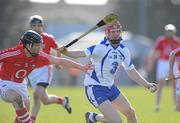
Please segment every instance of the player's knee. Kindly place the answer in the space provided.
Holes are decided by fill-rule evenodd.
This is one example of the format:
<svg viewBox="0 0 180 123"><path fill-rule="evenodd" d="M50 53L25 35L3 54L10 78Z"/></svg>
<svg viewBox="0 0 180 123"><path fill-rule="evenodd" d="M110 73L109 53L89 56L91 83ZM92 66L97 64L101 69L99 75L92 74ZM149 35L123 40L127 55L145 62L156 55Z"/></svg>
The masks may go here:
<svg viewBox="0 0 180 123"><path fill-rule="evenodd" d="M126 117L135 117L135 110L131 107L126 111L125 115L126 113Z"/></svg>
<svg viewBox="0 0 180 123"><path fill-rule="evenodd" d="M13 99L13 102L14 106L18 106L19 108L23 108L23 99L21 95L17 94L16 94Z"/></svg>
<svg viewBox="0 0 180 123"><path fill-rule="evenodd" d="M23 102L23 99L21 95L18 94L14 96L14 102L21 103Z"/></svg>
<svg viewBox="0 0 180 123"><path fill-rule="evenodd" d="M50 103L49 98L45 95L41 97L41 102L45 105L51 104Z"/></svg>
<svg viewBox="0 0 180 123"><path fill-rule="evenodd" d="M49 100L45 99L41 99L41 102L45 105L46 105L50 104Z"/></svg>

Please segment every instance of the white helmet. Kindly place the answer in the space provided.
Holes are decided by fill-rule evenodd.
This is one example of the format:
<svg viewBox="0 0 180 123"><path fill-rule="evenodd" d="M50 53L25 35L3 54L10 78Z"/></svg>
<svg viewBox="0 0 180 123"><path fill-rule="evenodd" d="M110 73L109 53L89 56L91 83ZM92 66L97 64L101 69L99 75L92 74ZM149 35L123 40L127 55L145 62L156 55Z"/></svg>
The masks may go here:
<svg viewBox="0 0 180 123"><path fill-rule="evenodd" d="M176 33L176 27L172 24L167 24L166 26L165 24L164 30L167 31L171 31L175 33Z"/></svg>

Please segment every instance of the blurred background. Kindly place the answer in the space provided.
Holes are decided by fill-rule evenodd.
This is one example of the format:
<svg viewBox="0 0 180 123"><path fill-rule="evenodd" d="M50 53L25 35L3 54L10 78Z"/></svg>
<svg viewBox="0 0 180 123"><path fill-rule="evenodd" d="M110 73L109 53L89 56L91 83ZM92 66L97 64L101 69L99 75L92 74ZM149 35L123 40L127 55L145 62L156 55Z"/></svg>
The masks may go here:
<svg viewBox="0 0 180 123"><path fill-rule="evenodd" d="M180 0L0 0L0 50L17 45L20 37L25 30L29 29L29 17L36 14L40 15L44 18L45 26L45 32L49 33L53 35L60 45L64 45L76 38L93 26L106 15L110 13L117 13L120 17L120 21L122 25L124 30L123 35L124 42L130 50L132 54L133 62L136 66L136 67L143 76L148 76L143 68L144 68L146 57L154 43L155 39L160 35L164 33L163 30L164 25L170 23L174 24L177 28L177 37L180 33ZM74 69L64 70L58 70L54 69L53 85L58 85L62 86L69 85L82 85L84 74ZM78 43L69 48L75 48L82 49L87 47L102 40L104 36L103 27L85 37ZM116 78L121 81L117 84L125 85L129 84L133 85L135 83L128 79L128 78L122 67L116 77ZM77 61L84 63L88 60L86 59L78 59ZM154 74L148 79L154 80Z"/></svg>

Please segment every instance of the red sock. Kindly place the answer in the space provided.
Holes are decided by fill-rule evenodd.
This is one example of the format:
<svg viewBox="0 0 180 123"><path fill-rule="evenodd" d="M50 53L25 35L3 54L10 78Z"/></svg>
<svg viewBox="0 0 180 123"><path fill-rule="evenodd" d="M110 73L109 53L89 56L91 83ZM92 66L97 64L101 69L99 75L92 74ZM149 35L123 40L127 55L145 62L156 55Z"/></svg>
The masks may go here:
<svg viewBox="0 0 180 123"><path fill-rule="evenodd" d="M26 108L24 108L20 110L16 110L16 113L18 118L20 122L25 123L31 123L31 120L28 112Z"/></svg>
<svg viewBox="0 0 180 123"><path fill-rule="evenodd" d="M64 103L63 102L63 98L62 97L58 97L57 99L57 103L60 104Z"/></svg>
<svg viewBox="0 0 180 123"><path fill-rule="evenodd" d="M16 116L14 123L21 123Z"/></svg>
<svg viewBox="0 0 180 123"><path fill-rule="evenodd" d="M32 119L33 123L35 123L36 119L36 116L31 116L31 121Z"/></svg>

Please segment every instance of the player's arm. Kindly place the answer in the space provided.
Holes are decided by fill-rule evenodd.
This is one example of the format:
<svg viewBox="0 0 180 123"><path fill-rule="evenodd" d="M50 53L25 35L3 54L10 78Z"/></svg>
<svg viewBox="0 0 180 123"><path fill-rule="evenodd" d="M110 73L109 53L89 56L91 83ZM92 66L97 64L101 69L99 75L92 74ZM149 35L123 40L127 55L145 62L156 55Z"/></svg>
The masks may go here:
<svg viewBox="0 0 180 123"><path fill-rule="evenodd" d="M86 55L84 51L85 50L69 50L64 47L60 47L62 48L59 48L59 52L69 57L73 58L77 58L86 57Z"/></svg>
<svg viewBox="0 0 180 123"><path fill-rule="evenodd" d="M65 55L72 58L77 58L86 57L85 52L82 50L70 50L72 51L68 51L63 54Z"/></svg>
<svg viewBox="0 0 180 123"><path fill-rule="evenodd" d="M57 46L56 44L57 48L55 48L55 54L56 52L55 56L60 57L61 57L61 54L58 49L61 47L57 44ZM54 65L57 70L59 70L63 68L62 66L58 65Z"/></svg>
<svg viewBox="0 0 180 123"><path fill-rule="evenodd" d="M169 78L170 80L174 80L174 74L173 69L176 57L176 55L180 55L180 48L178 48L174 50L170 53L169 62Z"/></svg>
<svg viewBox="0 0 180 123"><path fill-rule="evenodd" d="M155 84L151 83L150 83L143 78L135 68L132 69L127 71L129 77L133 80L140 85L141 85L147 88L148 89Z"/></svg>
<svg viewBox="0 0 180 123"><path fill-rule="evenodd" d="M91 64L87 64L83 65L72 60L65 58L57 57L53 56L49 56L49 58L48 58L51 64L58 65L69 68L75 68L85 72L89 72L87 71L92 69L92 65Z"/></svg>
<svg viewBox="0 0 180 123"><path fill-rule="evenodd" d="M147 64L146 69L148 73L151 73L154 67L155 62L158 58L160 55L159 51L154 48L150 51L150 52L147 59L148 59L147 62Z"/></svg>
<svg viewBox="0 0 180 123"><path fill-rule="evenodd" d="M156 84L152 83L150 83L142 77L139 73L135 68L133 64L132 65L131 56L129 51L126 47L124 54L125 57L124 58L123 65L128 74L129 77L133 80L140 85L141 85L149 89L150 88L155 86L155 90L154 90L155 92L157 88Z"/></svg>

